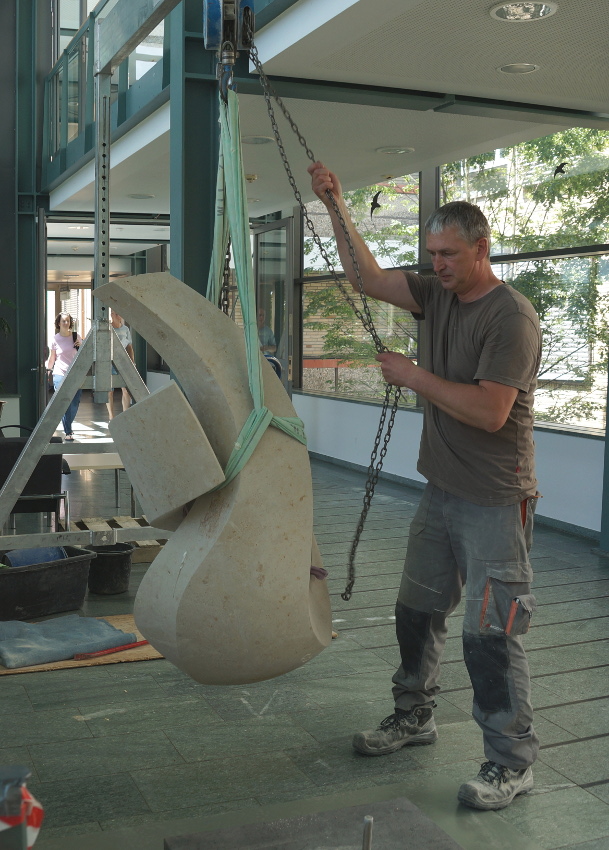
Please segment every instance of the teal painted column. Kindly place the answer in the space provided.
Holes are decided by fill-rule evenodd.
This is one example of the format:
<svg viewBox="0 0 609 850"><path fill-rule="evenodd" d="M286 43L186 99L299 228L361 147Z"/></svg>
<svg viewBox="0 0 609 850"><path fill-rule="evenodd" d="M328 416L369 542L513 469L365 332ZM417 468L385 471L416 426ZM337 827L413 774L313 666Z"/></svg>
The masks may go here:
<svg viewBox="0 0 609 850"><path fill-rule="evenodd" d="M43 78L50 68L51 54L51 20L49 4L18 2L16 8L16 53L15 71L17 83L16 89L15 132L15 185L17 201L14 253L15 257L17 364L17 390L20 396L20 422L33 428L39 417L39 382L44 379L43 363L45 352L40 350L47 281L41 278L38 263L44 264L44 257L39 257L37 220L38 208L48 208L48 197L39 194L41 163L43 100Z"/></svg>
<svg viewBox="0 0 609 850"><path fill-rule="evenodd" d="M6 0L0 4L0 79L4 82L0 87L0 113L4 118L0 125L0 193L2 200L0 207L0 255L2 259L2 273L0 277L0 315L10 324L11 334L0 336L2 352L0 359L0 398L18 393L18 381L17 347L19 336L17 329L17 280L15 247L17 236L16 147L15 126L17 106L16 79L17 70L16 27L16 0Z"/></svg>
<svg viewBox="0 0 609 850"><path fill-rule="evenodd" d="M171 220L170 269L172 274L200 293L205 294L212 246L215 217L215 195L219 140L217 95L218 85L215 79L215 52L205 50L203 40L203 12L200 0L185 0L168 16L170 75L170 215Z"/></svg>

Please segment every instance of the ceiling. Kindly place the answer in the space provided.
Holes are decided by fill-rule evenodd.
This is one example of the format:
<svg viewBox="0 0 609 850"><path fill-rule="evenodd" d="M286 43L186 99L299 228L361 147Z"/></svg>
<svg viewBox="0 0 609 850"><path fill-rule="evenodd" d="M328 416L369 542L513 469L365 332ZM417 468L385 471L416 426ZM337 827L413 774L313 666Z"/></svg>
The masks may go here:
<svg viewBox="0 0 609 850"><path fill-rule="evenodd" d="M606 45L609 27L606 0L558 0L555 15L526 23L499 21L489 15L494 3L481 0L300 0L256 34L256 45L268 75L306 81L296 97L285 96L285 102L313 153L339 174L346 188L355 188L558 131L576 123L609 127L609 52ZM169 148L168 105L164 105L145 128L139 127L137 145L126 136L113 146L110 201L112 211L169 214ZM267 144L242 145L251 217L293 208L295 202L274 141ZM93 210L93 164L51 194L52 211ZM247 92L239 95L242 137L273 136L263 97ZM326 88L320 101L311 81L383 88L379 97L360 98L366 102L333 102ZM279 122L289 160L305 201L310 199L305 152L281 117ZM539 68L530 74L508 74L497 69L510 63L528 63ZM509 112L500 101L551 109ZM389 155L377 150L381 147L413 147L411 154ZM153 228L138 231L141 239L162 238ZM64 225L58 225L57 238L75 235ZM552 110L579 111L580 121L566 114L552 114ZM154 197L134 200L134 193Z"/></svg>

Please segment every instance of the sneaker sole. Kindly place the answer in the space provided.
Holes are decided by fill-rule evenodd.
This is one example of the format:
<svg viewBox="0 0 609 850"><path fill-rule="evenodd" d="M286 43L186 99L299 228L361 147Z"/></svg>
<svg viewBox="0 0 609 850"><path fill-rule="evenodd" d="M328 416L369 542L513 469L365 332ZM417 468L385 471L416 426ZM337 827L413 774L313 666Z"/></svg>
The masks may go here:
<svg viewBox="0 0 609 850"><path fill-rule="evenodd" d="M475 789L471 789L465 785L460 787L457 797L458 801L467 806L473 808L480 810L499 810L507 807L517 796L528 793L533 789L534 785L533 778L531 777L521 788L508 798L504 800L493 803L492 801L482 801L477 798Z"/></svg>
<svg viewBox="0 0 609 850"><path fill-rule="evenodd" d="M353 748L361 754L374 756L388 754L395 752L405 746L433 744L438 740L438 731L434 730L416 735L383 748L371 748L366 744L365 739L362 735L355 735L352 741Z"/></svg>

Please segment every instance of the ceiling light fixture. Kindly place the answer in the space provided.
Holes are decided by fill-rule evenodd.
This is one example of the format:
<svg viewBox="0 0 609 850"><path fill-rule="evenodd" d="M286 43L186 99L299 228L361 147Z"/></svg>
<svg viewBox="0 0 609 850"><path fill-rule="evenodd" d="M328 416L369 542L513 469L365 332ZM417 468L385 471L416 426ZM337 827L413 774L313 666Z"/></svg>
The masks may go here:
<svg viewBox="0 0 609 850"><path fill-rule="evenodd" d="M67 229L71 229L82 230L89 229L90 225L71 225L67 227L69 228Z"/></svg>
<svg viewBox="0 0 609 850"><path fill-rule="evenodd" d="M526 74L531 73L540 69L540 66L534 64L524 63L514 63L501 66L497 69L500 71L507 74Z"/></svg>
<svg viewBox="0 0 609 850"><path fill-rule="evenodd" d="M155 194L139 193L131 193L126 196L133 199L140 199L142 200L147 199L151 199L155 198Z"/></svg>
<svg viewBox="0 0 609 850"><path fill-rule="evenodd" d="M375 152L390 155L404 155L413 153L415 150L415 148L407 146L388 146L386 147L375 148Z"/></svg>
<svg viewBox="0 0 609 850"><path fill-rule="evenodd" d="M528 22L538 20L549 17L555 14L558 7L556 2L519 2L505 3L494 6L490 11L490 16L497 20L511 22Z"/></svg>

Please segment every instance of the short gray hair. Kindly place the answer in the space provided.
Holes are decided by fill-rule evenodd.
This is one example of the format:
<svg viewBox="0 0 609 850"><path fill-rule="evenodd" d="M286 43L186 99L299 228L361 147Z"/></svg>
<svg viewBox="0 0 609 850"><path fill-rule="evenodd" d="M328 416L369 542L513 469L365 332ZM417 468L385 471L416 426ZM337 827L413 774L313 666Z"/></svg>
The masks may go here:
<svg viewBox="0 0 609 850"><path fill-rule="evenodd" d="M448 227L455 227L460 235L471 246L481 238L486 238L490 247L490 227L488 221L479 207L468 202L462 201L456 201L445 204L430 215L425 224L426 233L438 234Z"/></svg>

